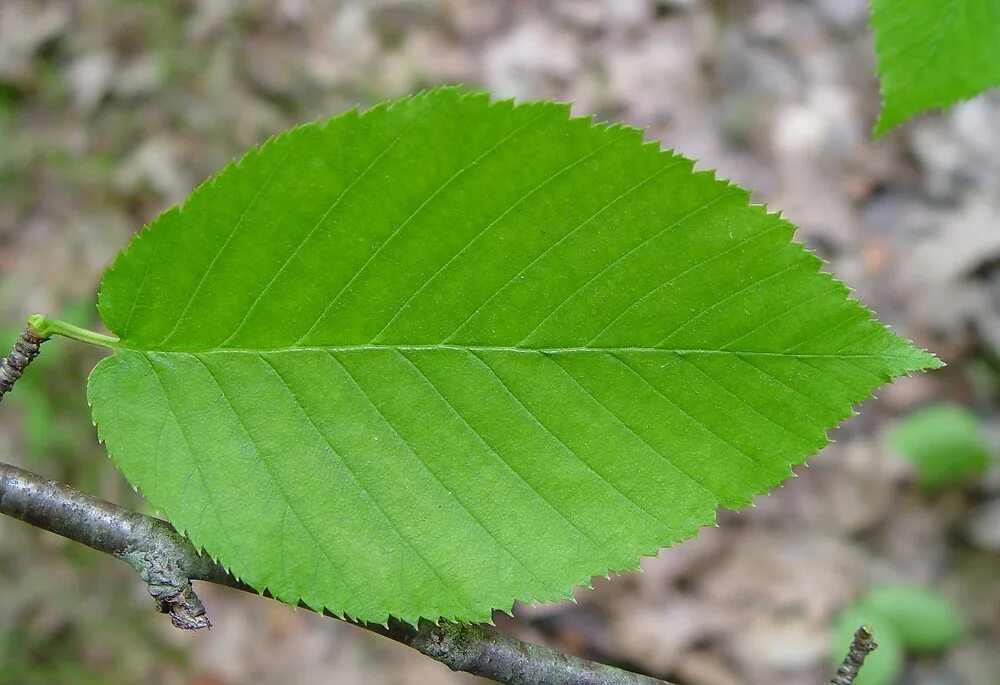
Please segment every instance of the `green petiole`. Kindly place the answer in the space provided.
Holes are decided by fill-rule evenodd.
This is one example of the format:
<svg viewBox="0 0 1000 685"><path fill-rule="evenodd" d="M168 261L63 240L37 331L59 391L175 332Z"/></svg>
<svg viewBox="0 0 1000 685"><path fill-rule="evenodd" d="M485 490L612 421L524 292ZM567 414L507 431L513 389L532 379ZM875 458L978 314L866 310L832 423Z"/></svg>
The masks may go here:
<svg viewBox="0 0 1000 685"><path fill-rule="evenodd" d="M27 324L39 337L47 338L53 335L59 335L86 343L117 349L119 342L118 338L91 331L60 320L51 319L43 314L34 314L28 317Z"/></svg>

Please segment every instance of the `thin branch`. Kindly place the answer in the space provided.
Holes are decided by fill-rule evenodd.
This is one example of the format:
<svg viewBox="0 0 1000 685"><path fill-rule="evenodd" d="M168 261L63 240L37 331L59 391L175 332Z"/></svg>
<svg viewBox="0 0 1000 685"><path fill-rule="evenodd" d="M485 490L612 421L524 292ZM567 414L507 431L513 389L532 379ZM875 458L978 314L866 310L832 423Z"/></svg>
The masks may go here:
<svg viewBox="0 0 1000 685"><path fill-rule="evenodd" d="M141 575L159 610L169 615L174 626L187 629L210 627L205 608L191 585L192 580L206 581L258 594L194 547L167 522L119 506L13 466L0 463L0 512L128 562ZM560 653L542 646L523 642L491 626L422 621L418 627L391 620L387 627L346 621L406 645L458 671L463 671L511 685L670 685L656 679Z"/></svg>
<svg viewBox="0 0 1000 685"><path fill-rule="evenodd" d="M0 400L11 390L16 382L22 375L27 367L39 354L41 344L48 340L48 336L40 333L29 324L15 343L9 355L0 361Z"/></svg>
<svg viewBox="0 0 1000 685"><path fill-rule="evenodd" d="M856 631L848 652L829 685L852 685L857 677L867 655L876 649L878 645L874 640L871 626L863 625Z"/></svg>

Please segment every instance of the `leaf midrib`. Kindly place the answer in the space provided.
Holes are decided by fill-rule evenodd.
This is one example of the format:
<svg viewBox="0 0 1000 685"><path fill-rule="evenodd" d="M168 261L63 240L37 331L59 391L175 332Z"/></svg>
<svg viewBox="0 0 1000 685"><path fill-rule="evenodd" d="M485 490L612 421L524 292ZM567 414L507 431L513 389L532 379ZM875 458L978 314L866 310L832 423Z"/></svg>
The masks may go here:
<svg viewBox="0 0 1000 685"><path fill-rule="evenodd" d="M361 344L357 345L299 346L267 348L214 348L183 350L179 349L153 349L122 345L117 349L143 353L201 355L210 354L253 354L311 352L407 351L427 351L448 350L464 352L495 352L550 355L595 353L612 354L626 353L692 355L720 355L744 357L808 358L831 359L912 359L914 355L884 353L878 354L846 353L806 353L786 351L773 352L752 350L634 347L591 347L531 348L511 346L459 345L451 344Z"/></svg>

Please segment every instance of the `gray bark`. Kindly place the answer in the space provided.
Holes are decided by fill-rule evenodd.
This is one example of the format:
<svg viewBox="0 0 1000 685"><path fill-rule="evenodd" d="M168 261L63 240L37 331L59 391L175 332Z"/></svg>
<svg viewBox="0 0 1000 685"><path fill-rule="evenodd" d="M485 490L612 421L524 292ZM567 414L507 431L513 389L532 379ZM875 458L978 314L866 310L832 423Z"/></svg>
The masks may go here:
<svg viewBox="0 0 1000 685"><path fill-rule="evenodd" d="M856 631L848 652L829 685L852 685L857 677L867 655L876 649L878 645L874 640L871 627L864 624Z"/></svg>

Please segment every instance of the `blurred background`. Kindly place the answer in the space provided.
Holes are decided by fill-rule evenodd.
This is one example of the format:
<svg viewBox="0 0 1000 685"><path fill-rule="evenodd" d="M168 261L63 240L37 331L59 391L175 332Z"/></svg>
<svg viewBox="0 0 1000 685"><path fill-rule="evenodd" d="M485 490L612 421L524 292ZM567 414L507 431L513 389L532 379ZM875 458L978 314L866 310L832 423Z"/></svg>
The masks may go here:
<svg viewBox="0 0 1000 685"><path fill-rule="evenodd" d="M104 267L131 234L245 149L288 126L444 83L461 83L506 97L570 100L576 113L629 123L747 188L801 227L798 236L899 333L938 353L950 366L888 387L793 479L743 512L722 514L719 527L642 563L645 571L600 581L574 603L520 608L496 621L523 638L689 685L800 685L829 679L840 612L866 612L874 601L920 625L952 627L926 644L884 648L892 680L917 685L1000 684L1000 466L995 458L1000 415L1000 91L913 121L875 143L869 135L880 104L865 0L474 0L266 1L0 0L0 342L6 350L34 310L96 328L95 293ZM66 683L128 684L473 683L410 650L350 626L223 588L200 588L215 628L196 634L181 633L155 612L144 587L126 565L5 517L0 520L0 685ZM97 443L84 398L85 378L101 352L61 339L50 344L0 410L0 458L128 506L144 508Z"/></svg>

